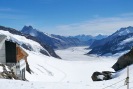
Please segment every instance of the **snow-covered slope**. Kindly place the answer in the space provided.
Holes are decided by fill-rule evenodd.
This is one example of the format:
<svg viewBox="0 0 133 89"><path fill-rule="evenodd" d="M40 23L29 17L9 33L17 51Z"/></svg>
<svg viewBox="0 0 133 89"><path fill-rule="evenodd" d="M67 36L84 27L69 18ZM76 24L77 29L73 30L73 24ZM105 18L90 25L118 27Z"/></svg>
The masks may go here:
<svg viewBox="0 0 133 89"><path fill-rule="evenodd" d="M0 79L1 86L0 87L2 89L125 89L126 87L124 84L126 76L126 69L117 73L118 74L114 75L114 79L109 80L105 81L98 82L94 82L91 80L91 76L94 71L99 71L108 70L112 71L114 70L110 67L116 62L117 57L104 57L88 56L84 55L88 50L83 49L86 47L74 47L64 50L59 50L55 51L65 60L59 60L55 58L46 56L38 53L36 53L26 50L29 54L28 60L31 68L33 72L32 74L26 73L26 77L29 81L30 82L26 82L11 80L2 80ZM131 76L130 79L130 89L133 87L133 79ZM130 66L130 75L132 75L133 71L133 66Z"/></svg>
<svg viewBox="0 0 133 89"><path fill-rule="evenodd" d="M33 56L29 56L29 61L30 65L32 65L31 69L33 69L34 73L35 74L30 75L26 75L27 79L29 78L30 81L37 81L48 82L43 84L46 88L47 89L53 89L51 88L58 89L74 89L72 88L81 89L102 89L107 87L109 89L118 89L116 88L124 89L126 86L124 84L126 76L126 69L123 70L114 75L114 79L109 80L105 81L97 82L93 82L91 78L92 73L96 71L105 71L103 70L113 71L112 66L117 60L118 56L110 57L97 57L93 55L92 56L88 56L84 55L89 50L85 50L86 47L74 47L64 50L58 50L55 52L63 58L63 60L58 60L54 58L44 57L44 55L36 54ZM133 70L132 71L133 66L131 66L130 69L130 75L132 74ZM130 81L132 84L133 78L130 78ZM35 60L36 58L36 57L40 59L39 61ZM30 59L32 59L32 62L30 62ZM129 87L133 87L132 85ZM32 53L29 54L32 55ZM48 83L49 82L51 83ZM113 86L110 86L111 85ZM111 87L108 87L109 86Z"/></svg>
<svg viewBox="0 0 133 89"><path fill-rule="evenodd" d="M59 60L47 57L46 57L43 55L38 54L34 55L31 54L33 53L28 53L31 55L28 58L29 64L32 66L30 66L34 73L32 77L32 75L28 75L27 79L35 81L39 81L56 82L68 82L66 81L73 82L84 82L91 81L91 77L90 77L93 72L97 70L97 65L103 65L99 67L98 71L107 70L114 70L110 67L115 63L116 60L112 59L113 58L108 58L108 62L107 63L107 59L102 57L102 58L93 56L91 57L84 55L84 54L86 50L83 50L82 46L77 48L68 48L70 49L56 51L58 55L59 53L63 59L64 60ZM85 78L89 77L88 78L88 79ZM33 60L30 60L31 59ZM37 59L39 60L36 60Z"/></svg>
<svg viewBox="0 0 133 89"><path fill-rule="evenodd" d="M0 27L0 34L4 34L4 35L8 36L8 39L13 41L17 43L22 46L22 47L31 51L43 53L42 54L49 56L52 56L58 58L60 58L54 51L51 47L44 42L42 44L42 41L37 39L37 38L34 37L30 35L24 34L17 30L12 28L1 26Z"/></svg>
<svg viewBox="0 0 133 89"><path fill-rule="evenodd" d="M16 35L9 33L11 32L5 31L1 31L0 29L0 34L6 35L7 37L7 39L19 44L21 46L24 44L28 46L29 48L30 46L30 50L36 52L40 52L41 49L45 50L49 56L49 53L46 51L48 50L46 50L38 43L32 40L28 39L23 36Z"/></svg>
<svg viewBox="0 0 133 89"><path fill-rule="evenodd" d="M130 26L126 28L122 28L114 33L114 34L112 35L117 36L120 35L118 36L126 35L130 33L133 33L133 27L131 26Z"/></svg>

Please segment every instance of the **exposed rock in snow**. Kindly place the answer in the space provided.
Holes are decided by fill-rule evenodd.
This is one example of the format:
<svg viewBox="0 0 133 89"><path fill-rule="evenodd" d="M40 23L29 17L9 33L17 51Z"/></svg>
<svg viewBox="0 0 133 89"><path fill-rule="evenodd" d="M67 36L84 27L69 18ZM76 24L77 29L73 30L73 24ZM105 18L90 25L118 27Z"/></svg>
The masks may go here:
<svg viewBox="0 0 133 89"><path fill-rule="evenodd" d="M108 80L113 78L112 73L113 73L115 72L107 71L103 71L101 72L94 72L91 77L93 81L99 81Z"/></svg>
<svg viewBox="0 0 133 89"><path fill-rule="evenodd" d="M118 61L111 67L116 71L121 70L122 69L129 65L133 64L133 47L129 52L125 54L118 58Z"/></svg>
<svg viewBox="0 0 133 89"><path fill-rule="evenodd" d="M0 64L0 78L3 79L14 79L18 80L18 78L14 73L14 72L9 69L6 65L2 64Z"/></svg>

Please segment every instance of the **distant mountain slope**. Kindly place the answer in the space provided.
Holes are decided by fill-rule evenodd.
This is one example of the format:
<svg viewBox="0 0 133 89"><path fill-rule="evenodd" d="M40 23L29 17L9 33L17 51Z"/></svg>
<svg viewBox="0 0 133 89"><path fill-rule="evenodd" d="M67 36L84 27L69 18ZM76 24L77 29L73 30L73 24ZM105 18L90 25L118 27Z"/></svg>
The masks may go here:
<svg viewBox="0 0 133 89"><path fill-rule="evenodd" d="M103 35L99 34L99 35L93 37L93 39L99 40L109 37L107 35Z"/></svg>
<svg viewBox="0 0 133 89"><path fill-rule="evenodd" d="M99 40L97 40L94 42L93 43L90 47L90 49L93 49L87 54L91 54L104 55L110 55L120 52L130 50L133 45L133 27L129 26L129 27L122 28L106 38Z"/></svg>
<svg viewBox="0 0 133 89"><path fill-rule="evenodd" d="M81 41L85 44L87 44L87 46L90 46L95 40L99 40L103 39L107 37L107 35L102 35L100 34L96 36L86 35L83 34L83 35L70 36L70 37L79 39Z"/></svg>
<svg viewBox="0 0 133 89"><path fill-rule="evenodd" d="M107 37L107 35L102 35L100 34L96 36L86 35L82 34L84 35L80 35L72 36L76 38L77 38L82 41L87 41L92 39L97 40L99 40Z"/></svg>
<svg viewBox="0 0 133 89"><path fill-rule="evenodd" d="M60 58L54 51L51 47L44 43L43 43L34 37L30 35L24 34L12 28L1 26L0 27L0 34L4 34L4 35L8 36L9 40L13 40L12 41L17 43L23 47L24 48L31 51L39 52L43 54L48 56L52 56L58 58Z"/></svg>
<svg viewBox="0 0 133 89"><path fill-rule="evenodd" d="M22 33L34 36L35 38L39 40L43 43L45 43L49 45L53 48L55 49L60 48L65 48L69 47L76 46L84 45L84 43L82 43L79 39L71 37L60 36L60 35L49 34L39 31L36 29L35 29L31 26L24 26L22 30L21 31Z"/></svg>
<svg viewBox="0 0 133 89"><path fill-rule="evenodd" d="M77 38L82 41L87 41L94 38L92 37L94 36L89 35L85 35L83 33L82 35L70 36L73 37Z"/></svg>
<svg viewBox="0 0 133 89"><path fill-rule="evenodd" d="M88 46L94 42L96 40L102 39L107 37L108 36L100 35L100 34L97 36L85 35L69 36L62 36L58 35L50 34L45 33L33 28L32 26L24 26L21 31L22 33L34 36L36 39L41 40L42 44L43 42L49 45L53 48L55 49L66 48L76 46Z"/></svg>

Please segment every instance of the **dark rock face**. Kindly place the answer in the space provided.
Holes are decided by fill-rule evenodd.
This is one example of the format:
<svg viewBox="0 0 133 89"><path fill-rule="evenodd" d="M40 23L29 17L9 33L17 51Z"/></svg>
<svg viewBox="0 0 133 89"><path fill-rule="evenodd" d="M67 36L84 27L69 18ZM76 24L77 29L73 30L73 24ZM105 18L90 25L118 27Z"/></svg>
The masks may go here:
<svg viewBox="0 0 133 89"><path fill-rule="evenodd" d="M30 39L37 42L45 49L50 53L48 54L44 49L43 51L43 49L39 52L45 55L49 56L49 54L52 56L56 58L60 58L61 59L54 51L51 47L44 42L43 42L35 37L32 36L27 34L21 33L21 32L16 30L16 29L11 28L2 26L0 26L0 30L2 30L10 32L10 33L22 36L24 36L28 39ZM32 51L32 49L29 45L23 44L21 46L28 50ZM30 28L31 28L31 27L30 26Z"/></svg>
<svg viewBox="0 0 133 89"><path fill-rule="evenodd" d="M120 57L119 58L117 62L111 67L116 71L120 70L128 66L129 65L133 64L133 49L131 49L130 52L127 53Z"/></svg>
<svg viewBox="0 0 133 89"><path fill-rule="evenodd" d="M41 53L45 55L49 56L49 55L46 51L41 49L40 52Z"/></svg>
<svg viewBox="0 0 133 89"><path fill-rule="evenodd" d="M102 73L98 72L94 72L91 77L93 81L103 81L97 77L99 76L97 75L102 75Z"/></svg>
<svg viewBox="0 0 133 89"><path fill-rule="evenodd" d="M25 44L22 44L21 46L26 49L30 51L31 51L32 48L29 46Z"/></svg>
<svg viewBox="0 0 133 89"><path fill-rule="evenodd" d="M107 71L103 71L101 72L94 72L91 77L93 81L100 81L112 79L112 73L114 72ZM103 76L101 78L98 76Z"/></svg>

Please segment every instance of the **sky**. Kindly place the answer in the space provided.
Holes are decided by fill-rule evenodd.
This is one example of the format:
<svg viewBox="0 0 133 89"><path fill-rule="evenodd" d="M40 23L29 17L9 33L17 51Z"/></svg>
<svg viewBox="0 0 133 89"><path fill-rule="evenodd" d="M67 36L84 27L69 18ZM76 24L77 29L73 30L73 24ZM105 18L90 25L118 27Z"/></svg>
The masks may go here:
<svg viewBox="0 0 133 89"><path fill-rule="evenodd" d="M109 35L123 27L133 26L133 0L0 0L0 25L17 29L17 30L21 30L22 29L24 25L30 25L39 30L50 34L55 34L67 36L71 35L72 36L81 34L92 35L99 35L97 34Z"/></svg>

